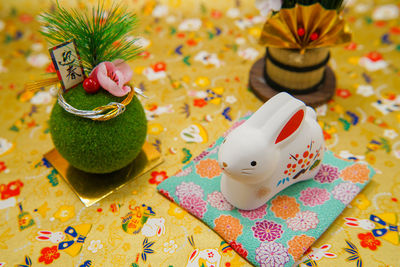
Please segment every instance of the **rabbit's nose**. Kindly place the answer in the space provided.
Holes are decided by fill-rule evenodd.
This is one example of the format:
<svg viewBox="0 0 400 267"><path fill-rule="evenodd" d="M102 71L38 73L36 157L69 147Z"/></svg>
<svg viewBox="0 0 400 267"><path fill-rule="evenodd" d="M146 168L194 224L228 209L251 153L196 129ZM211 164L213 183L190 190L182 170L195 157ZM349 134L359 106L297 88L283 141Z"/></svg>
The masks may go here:
<svg viewBox="0 0 400 267"><path fill-rule="evenodd" d="M222 166L226 168L228 166L227 163L223 162L222 161Z"/></svg>

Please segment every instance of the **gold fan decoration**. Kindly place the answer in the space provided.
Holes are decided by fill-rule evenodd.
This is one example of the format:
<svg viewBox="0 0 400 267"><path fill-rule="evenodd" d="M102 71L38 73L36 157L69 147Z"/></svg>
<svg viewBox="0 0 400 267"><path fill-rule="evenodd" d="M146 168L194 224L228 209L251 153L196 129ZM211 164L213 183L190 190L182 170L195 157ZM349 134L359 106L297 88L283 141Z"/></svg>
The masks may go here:
<svg viewBox="0 0 400 267"><path fill-rule="evenodd" d="M337 10L328 10L324 8L318 3L307 6L298 4L293 8L284 8L268 19L263 28L259 43L264 46L280 48L299 49L302 54L306 49L331 46L336 45L343 44L351 41L351 33L349 28Z"/></svg>

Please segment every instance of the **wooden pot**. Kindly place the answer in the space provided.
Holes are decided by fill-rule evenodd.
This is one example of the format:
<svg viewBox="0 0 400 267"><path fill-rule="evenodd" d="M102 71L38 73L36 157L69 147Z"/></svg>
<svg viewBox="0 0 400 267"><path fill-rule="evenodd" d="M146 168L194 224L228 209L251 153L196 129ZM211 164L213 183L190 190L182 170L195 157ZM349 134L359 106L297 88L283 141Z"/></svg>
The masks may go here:
<svg viewBox="0 0 400 267"><path fill-rule="evenodd" d="M306 94L315 92L324 81L326 68L330 56L328 48L317 48L306 50L304 54L301 54L299 50L294 49L270 48L266 48L264 77L269 86L278 91L285 91L294 94Z"/></svg>

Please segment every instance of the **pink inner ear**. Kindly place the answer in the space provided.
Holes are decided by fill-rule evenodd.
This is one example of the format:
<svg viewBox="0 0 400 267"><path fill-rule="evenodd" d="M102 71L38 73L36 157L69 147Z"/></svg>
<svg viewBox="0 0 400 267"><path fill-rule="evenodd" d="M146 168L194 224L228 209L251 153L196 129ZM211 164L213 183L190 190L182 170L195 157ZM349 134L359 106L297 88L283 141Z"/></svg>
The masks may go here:
<svg viewBox="0 0 400 267"><path fill-rule="evenodd" d="M344 223L349 226L358 226L358 224L356 223L348 222Z"/></svg>
<svg viewBox="0 0 400 267"><path fill-rule="evenodd" d="M357 219L350 217L346 217L345 220L352 221L357 221Z"/></svg>
<svg viewBox="0 0 400 267"><path fill-rule="evenodd" d="M299 110L292 116L283 128L279 134L275 142L275 144L277 144L286 139L294 133L299 127L300 126L304 116L304 110Z"/></svg>
<svg viewBox="0 0 400 267"><path fill-rule="evenodd" d="M48 237L40 236L36 238L39 238L37 239L44 240L48 240L49 238Z"/></svg>

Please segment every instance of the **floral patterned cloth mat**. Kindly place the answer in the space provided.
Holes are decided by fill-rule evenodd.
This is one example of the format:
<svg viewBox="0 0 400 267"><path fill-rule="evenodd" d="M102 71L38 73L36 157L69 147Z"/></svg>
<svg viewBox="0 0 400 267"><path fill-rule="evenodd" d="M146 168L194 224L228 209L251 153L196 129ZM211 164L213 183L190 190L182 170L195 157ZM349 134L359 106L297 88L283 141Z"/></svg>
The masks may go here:
<svg viewBox="0 0 400 267"><path fill-rule="evenodd" d="M43 78L46 71L51 71L47 45L38 32L41 28L36 18L39 13L52 8L52 1L26 0L0 1L0 168L1 191L0 210L0 266L12 266L20 264L36 266L175 266L186 266L196 246L198 258L208 252L218 253L220 267L251 265L232 250L218 250L222 239L206 225L157 192L156 185L179 170L248 111L255 111L262 103L247 89L248 73L254 61L263 56L265 49L257 43L265 19L255 8L252 1L144 0L124 1L127 7L135 10L141 22L137 32L144 50L140 58L131 62L135 84L144 90L149 98L142 100L148 119L148 141L163 153L164 164L90 208L85 208L56 171L42 159L43 154L53 148L47 124L51 107L56 101L54 87L47 88L35 93L23 91L26 83ZM321 266L399 266L400 169L398 163L400 156L400 94L398 88L400 81L400 3L392 0L355 0L348 2L343 14L353 32L353 41L349 45L332 48L330 64L337 78L336 93L332 100L317 109L318 119L323 131L327 147L340 157L372 165L376 171L374 179L347 207L305 255L311 260L306 263ZM78 231L85 224L92 224L85 241L71 251L57 250L57 243L37 240L39 230L63 232L70 226ZM143 205L153 208L154 214L134 232L122 228L123 219ZM97 0L66 0L61 3L83 9L96 4ZM156 223L162 232L154 231Z"/></svg>
<svg viewBox="0 0 400 267"><path fill-rule="evenodd" d="M296 262L301 263L309 258L301 259L301 257L314 242L330 225L352 200L369 182L375 172L368 164L356 163L338 158L330 151L326 150L320 171L313 179L297 183L278 193L275 197L259 208L248 211L237 209L227 202L220 190L221 170L217 161L218 148L225 138L221 136L217 141L186 165L175 175L163 181L158 187L159 192L201 220L222 237L237 252L253 264L260 266L291 266ZM210 256L210 263L214 256Z"/></svg>

